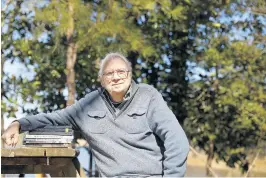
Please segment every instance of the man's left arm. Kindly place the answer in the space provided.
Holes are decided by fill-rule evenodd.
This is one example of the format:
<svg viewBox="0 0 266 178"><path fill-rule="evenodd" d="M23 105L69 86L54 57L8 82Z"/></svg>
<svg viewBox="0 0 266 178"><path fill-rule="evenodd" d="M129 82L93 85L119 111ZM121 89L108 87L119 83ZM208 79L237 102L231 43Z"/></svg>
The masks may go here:
<svg viewBox="0 0 266 178"><path fill-rule="evenodd" d="M154 88L152 98L149 106L148 119L149 124L153 132L163 141L165 149L164 156L163 167L164 165L164 177L181 177L185 176L187 155L189 151L189 145L188 140L184 131L173 113L169 108L160 93Z"/></svg>

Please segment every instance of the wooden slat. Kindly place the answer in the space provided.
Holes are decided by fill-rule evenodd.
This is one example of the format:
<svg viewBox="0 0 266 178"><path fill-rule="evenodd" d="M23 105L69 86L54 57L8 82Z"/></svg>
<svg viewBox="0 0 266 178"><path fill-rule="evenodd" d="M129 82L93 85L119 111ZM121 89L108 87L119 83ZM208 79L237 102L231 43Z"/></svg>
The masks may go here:
<svg viewBox="0 0 266 178"><path fill-rule="evenodd" d="M76 151L74 149L68 148L46 148L46 156L59 157L75 157L76 155Z"/></svg>
<svg viewBox="0 0 266 178"><path fill-rule="evenodd" d="M1 157L9 157L26 156L44 156L45 154L45 149L43 148L38 148L34 149L28 148L16 148L12 149L1 149Z"/></svg>
<svg viewBox="0 0 266 178"><path fill-rule="evenodd" d="M38 157L42 156L57 157L73 157L76 155L76 151L74 149L68 148L38 148L24 147L20 147L22 148L6 149L1 149L1 157L21 157L25 156L30 157Z"/></svg>

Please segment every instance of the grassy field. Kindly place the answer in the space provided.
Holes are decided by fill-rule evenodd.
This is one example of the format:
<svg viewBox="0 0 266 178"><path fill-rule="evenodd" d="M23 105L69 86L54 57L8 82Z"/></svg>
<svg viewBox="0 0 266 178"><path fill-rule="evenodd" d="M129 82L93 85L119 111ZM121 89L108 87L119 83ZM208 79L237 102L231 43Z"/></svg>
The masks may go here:
<svg viewBox="0 0 266 178"><path fill-rule="evenodd" d="M195 153L190 152L188 157L186 178L187 177L205 177L206 175L205 165L207 158L207 156L202 153L198 154L193 154ZM245 172L243 175L240 170L241 169L227 167L225 163L221 161L217 163L214 159L212 166L213 170L218 177L244 177L246 176ZM266 157L259 157L255 162L249 174L249 177L266 177Z"/></svg>

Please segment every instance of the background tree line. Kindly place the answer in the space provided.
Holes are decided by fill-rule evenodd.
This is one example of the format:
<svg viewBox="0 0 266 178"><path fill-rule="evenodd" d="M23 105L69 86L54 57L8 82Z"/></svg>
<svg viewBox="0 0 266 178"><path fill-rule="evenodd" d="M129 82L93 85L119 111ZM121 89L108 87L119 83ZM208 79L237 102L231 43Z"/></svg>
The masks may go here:
<svg viewBox="0 0 266 178"><path fill-rule="evenodd" d="M242 1L224 0L217 1L181 0L119 0L78 0L8 1L2 1L2 32L1 85L1 106L2 130L4 117L14 117L18 110L28 114L35 114L39 112L50 112L70 105L90 91L99 86L97 75L99 60L109 52L116 51L125 54L132 63L134 79L138 81L151 84L159 90L186 131L192 145L200 148L206 152L208 159L206 167L210 167L213 159L225 161L229 167L239 166L243 171L247 171L250 163L247 158L248 150L253 149L261 151L265 148L266 130L266 77L266 57L265 53L266 37L266 21L265 0L246 0ZM6 65L22 65L32 73L31 78L18 71L9 71ZM28 107L27 103L33 103L33 107Z"/></svg>

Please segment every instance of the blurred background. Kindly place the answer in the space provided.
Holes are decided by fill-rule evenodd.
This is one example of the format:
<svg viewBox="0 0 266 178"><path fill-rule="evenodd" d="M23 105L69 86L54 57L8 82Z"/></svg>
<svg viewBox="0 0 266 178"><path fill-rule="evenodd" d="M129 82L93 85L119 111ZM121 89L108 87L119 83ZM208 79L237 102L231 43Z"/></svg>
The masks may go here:
<svg viewBox="0 0 266 178"><path fill-rule="evenodd" d="M216 177L237 176L266 176L266 51L266 0L260 0L110 0L1 0L1 131L13 120L31 114L36 114L40 112L49 112L66 107L82 97L99 86L97 75L100 60L109 52L119 52L125 55L132 63L134 79L138 82L151 84L159 90L185 130L190 141L191 149L188 159L188 167L187 176L212 176ZM80 161L90 177L95 175L95 168L91 159L89 147L83 140L77 139L76 147L80 150Z"/></svg>

